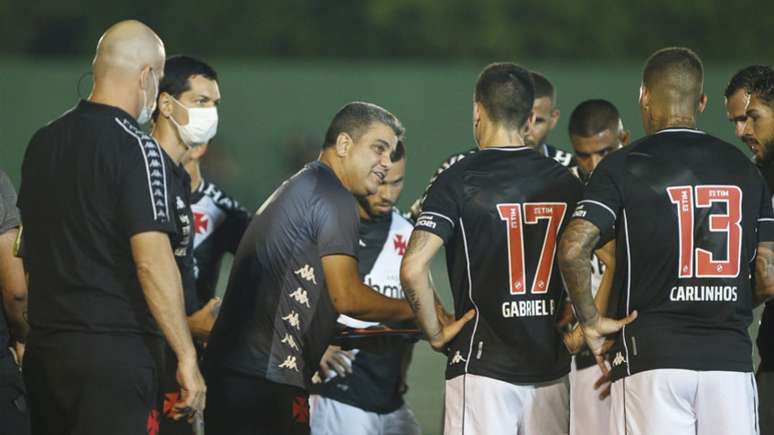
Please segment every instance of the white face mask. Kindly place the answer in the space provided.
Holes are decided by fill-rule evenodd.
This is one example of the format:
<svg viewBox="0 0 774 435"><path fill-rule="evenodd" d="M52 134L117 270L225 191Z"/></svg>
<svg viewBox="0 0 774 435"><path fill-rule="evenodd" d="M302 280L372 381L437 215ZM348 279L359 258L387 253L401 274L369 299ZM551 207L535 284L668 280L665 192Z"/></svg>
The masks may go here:
<svg viewBox="0 0 774 435"><path fill-rule="evenodd" d="M170 98L188 112L188 123L182 126L176 122L173 116L169 118L177 128L181 139L187 146L191 147L208 143L215 135L217 131L218 121L217 107L189 108L185 106L173 97Z"/></svg>
<svg viewBox="0 0 774 435"><path fill-rule="evenodd" d="M140 113L137 118L137 122L141 125L145 124L150 120L152 115L156 108L156 102L158 94L158 83L155 74L152 68L150 71L153 78L154 87L153 96L150 100L152 101L151 107L147 107L148 98L144 89L142 93L143 95L143 106Z"/></svg>

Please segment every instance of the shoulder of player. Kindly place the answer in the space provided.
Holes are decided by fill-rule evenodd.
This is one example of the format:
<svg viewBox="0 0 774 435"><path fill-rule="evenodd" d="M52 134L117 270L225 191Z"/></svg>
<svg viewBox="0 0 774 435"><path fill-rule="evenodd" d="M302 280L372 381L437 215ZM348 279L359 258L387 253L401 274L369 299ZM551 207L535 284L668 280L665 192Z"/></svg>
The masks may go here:
<svg viewBox="0 0 774 435"><path fill-rule="evenodd" d="M563 166L567 167L571 167L576 165L574 155L570 152L562 150L552 145L548 144L543 144L546 148L548 153L547 157L549 157Z"/></svg>
<svg viewBox="0 0 774 435"><path fill-rule="evenodd" d="M201 186L197 190L203 198L206 197L210 199L217 207L224 211L246 211L237 201L228 195L214 183L205 179L204 179Z"/></svg>
<svg viewBox="0 0 774 435"><path fill-rule="evenodd" d="M410 230L413 229L414 225L413 221L405 215L397 208L393 208L392 215L393 225L394 225L406 228Z"/></svg>

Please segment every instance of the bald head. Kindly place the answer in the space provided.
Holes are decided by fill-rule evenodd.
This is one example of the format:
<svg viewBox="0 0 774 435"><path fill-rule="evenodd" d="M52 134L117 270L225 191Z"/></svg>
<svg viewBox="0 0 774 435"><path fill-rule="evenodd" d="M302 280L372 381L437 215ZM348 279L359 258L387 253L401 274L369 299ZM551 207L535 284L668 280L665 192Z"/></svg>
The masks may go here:
<svg viewBox="0 0 774 435"><path fill-rule="evenodd" d="M147 67L153 68L158 71L163 70L163 64L165 57L164 44L154 31L144 24L135 20L126 20L112 26L103 34L98 43L96 53L93 62L95 81L111 75L130 76L137 74Z"/></svg>
<svg viewBox="0 0 774 435"><path fill-rule="evenodd" d="M643 72L643 87L651 94L652 104L665 105L673 108L681 108L687 113L696 113L703 94L703 65L698 56L691 49L680 47L669 47L657 51L648 59Z"/></svg>

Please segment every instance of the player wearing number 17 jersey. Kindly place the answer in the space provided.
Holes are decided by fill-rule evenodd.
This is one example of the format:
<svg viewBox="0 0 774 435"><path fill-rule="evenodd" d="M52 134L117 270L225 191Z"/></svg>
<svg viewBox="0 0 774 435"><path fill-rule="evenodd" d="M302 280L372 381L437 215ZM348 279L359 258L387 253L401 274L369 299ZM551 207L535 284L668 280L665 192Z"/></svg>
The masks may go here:
<svg viewBox="0 0 774 435"><path fill-rule="evenodd" d="M612 353L611 434L658 435L757 434L757 423L751 341L746 330L751 322L753 301L770 297L773 286L770 264L774 261L774 219L769 192L759 172L737 147L695 129L695 117L707 103L702 91L703 69L698 56L686 48L666 48L654 53L645 66L640 102L644 128L649 135L605 158L596 168L560 244L559 263L588 344L599 355L604 334L620 329ZM620 290L613 310L618 317L629 316L624 323L600 317L594 306L588 282L590 246L614 225L616 230L617 250L614 288ZM751 292L751 262L755 261L756 292Z"/></svg>
<svg viewBox="0 0 774 435"><path fill-rule="evenodd" d="M491 64L480 75L474 96L474 132L481 151L466 157L442 173L430 188L404 258L401 276L404 290L433 346L440 350L448 344L445 401L445 434L567 434L569 423L568 371L570 359L554 324L564 297L564 288L554 263L557 237L582 194L581 183L562 165L523 145L523 133L532 125L531 109L535 92L529 72L513 64ZM430 259L444 244L456 315L474 310L476 315L453 339L443 320L436 317L426 271Z"/></svg>

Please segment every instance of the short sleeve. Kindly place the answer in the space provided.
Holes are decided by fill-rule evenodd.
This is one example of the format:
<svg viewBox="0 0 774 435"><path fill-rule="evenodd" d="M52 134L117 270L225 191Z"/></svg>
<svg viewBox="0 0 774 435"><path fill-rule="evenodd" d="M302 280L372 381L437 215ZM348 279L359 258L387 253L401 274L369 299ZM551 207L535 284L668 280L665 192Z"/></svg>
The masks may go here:
<svg viewBox="0 0 774 435"><path fill-rule="evenodd" d="M226 221L224 225L226 228L226 249L228 252L235 253L238 247L242 237L250 222L252 216L242 207L235 201L233 208L229 209Z"/></svg>
<svg viewBox="0 0 774 435"><path fill-rule="evenodd" d="M342 188L342 192L334 192L320 197L318 205L315 209L318 232L317 237L318 250L320 257L331 255L347 255L357 258L359 221L355 201L351 194Z"/></svg>
<svg viewBox="0 0 774 435"><path fill-rule="evenodd" d="M573 218L585 219L599 228L601 234L608 234L614 226L623 201L621 196L622 186L622 173L623 154L616 155L614 154L602 160L593 173L584 191L583 199L579 201L573 214Z"/></svg>
<svg viewBox="0 0 774 435"><path fill-rule="evenodd" d="M120 146L120 173L118 177L119 212L129 237L139 233L151 231L159 231L169 233L176 233L176 227L170 214L170 196L169 191L170 169L161 149L155 140L144 134Z"/></svg>
<svg viewBox="0 0 774 435"><path fill-rule="evenodd" d="M762 196L760 202L760 209L758 217L758 242L767 242L774 241L774 213L772 203L774 200L766 183L762 177L760 177L762 188Z"/></svg>
<svg viewBox="0 0 774 435"><path fill-rule="evenodd" d="M0 171L0 235L16 227L20 226L21 222L18 210L16 205L17 201L17 194L9 178L4 172Z"/></svg>
<svg viewBox="0 0 774 435"><path fill-rule="evenodd" d="M438 236L446 243L450 239L454 232L459 215L459 206L457 197L457 193L461 188L457 187L455 182L454 171L446 171L441 173L434 183L429 187L426 197L422 205L422 211L419 215L416 222L415 229L429 232Z"/></svg>

